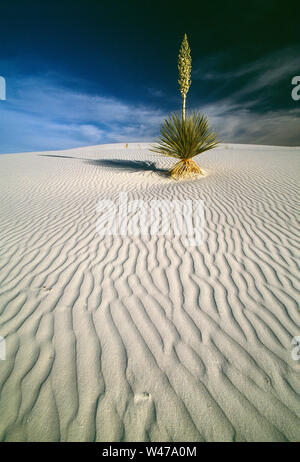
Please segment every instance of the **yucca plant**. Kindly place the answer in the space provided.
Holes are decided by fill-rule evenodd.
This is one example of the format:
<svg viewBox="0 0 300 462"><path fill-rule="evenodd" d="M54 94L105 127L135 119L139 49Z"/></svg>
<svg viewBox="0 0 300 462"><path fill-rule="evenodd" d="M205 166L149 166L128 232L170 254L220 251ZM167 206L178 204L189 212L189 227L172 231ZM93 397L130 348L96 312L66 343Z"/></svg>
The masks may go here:
<svg viewBox="0 0 300 462"><path fill-rule="evenodd" d="M186 115L186 95L189 89L191 82L190 78L191 70L191 59L190 50L186 34L185 33L178 57L179 83L182 99L182 111L181 115L172 113L164 121L160 129L160 135L156 144L150 150L153 152L180 159L170 171L171 177L177 179L189 177L202 174L200 167L192 159L199 154L215 147L219 142L214 132L209 126L208 120L203 114L195 112L190 115Z"/></svg>
<svg viewBox="0 0 300 462"><path fill-rule="evenodd" d="M218 144L215 133L210 129L206 117L202 114L195 112L183 119L179 114L171 114L164 122L161 127L157 145L150 149L151 151L171 157L180 159L170 171L171 176L176 179L202 174L200 167L192 159L203 152L212 149Z"/></svg>

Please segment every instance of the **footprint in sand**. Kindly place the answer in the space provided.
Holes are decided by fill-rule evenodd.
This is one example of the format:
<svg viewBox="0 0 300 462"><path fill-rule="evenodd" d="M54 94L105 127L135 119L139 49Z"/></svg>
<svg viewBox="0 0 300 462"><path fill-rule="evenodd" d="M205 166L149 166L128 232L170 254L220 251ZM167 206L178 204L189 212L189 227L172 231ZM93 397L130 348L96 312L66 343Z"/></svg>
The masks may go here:
<svg viewBox="0 0 300 462"><path fill-rule="evenodd" d="M135 395L134 399L134 403L136 404L143 403L146 401L151 400L151 396L150 393L146 392L142 392Z"/></svg>
<svg viewBox="0 0 300 462"><path fill-rule="evenodd" d="M133 439L137 441L147 441L149 432L151 427L156 420L156 415L154 402L152 398L151 394L145 391L140 393L135 394L133 401L133 406L131 406L127 415L129 432L127 436L129 441Z"/></svg>

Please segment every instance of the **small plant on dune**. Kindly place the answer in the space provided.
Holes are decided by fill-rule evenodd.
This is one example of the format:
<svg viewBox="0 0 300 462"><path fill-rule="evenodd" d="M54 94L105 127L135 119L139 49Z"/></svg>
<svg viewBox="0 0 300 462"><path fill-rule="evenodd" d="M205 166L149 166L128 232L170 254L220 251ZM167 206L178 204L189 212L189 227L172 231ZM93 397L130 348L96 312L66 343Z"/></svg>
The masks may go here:
<svg viewBox="0 0 300 462"><path fill-rule="evenodd" d="M208 120L203 114L195 112L190 115L186 115L186 96L191 83L190 77L191 73L191 57L190 50L186 34L185 35L179 52L178 61L179 79L178 81L182 98L182 111L181 115L173 113L165 119L160 129L160 135L156 144L150 151L179 159L170 172L171 177L177 179L189 177L202 174L200 167L192 159L203 152L212 149L219 143L214 132L209 126Z"/></svg>
<svg viewBox="0 0 300 462"><path fill-rule="evenodd" d="M204 115L195 112L190 115L187 115L184 121L180 115L176 114L172 114L166 119L161 127L158 146L152 149L152 151L171 157L177 158L178 161L170 172L171 176L176 179L193 176L198 174L202 174L200 167L192 159L199 154L215 147L218 142L214 133L209 127L208 122Z"/></svg>

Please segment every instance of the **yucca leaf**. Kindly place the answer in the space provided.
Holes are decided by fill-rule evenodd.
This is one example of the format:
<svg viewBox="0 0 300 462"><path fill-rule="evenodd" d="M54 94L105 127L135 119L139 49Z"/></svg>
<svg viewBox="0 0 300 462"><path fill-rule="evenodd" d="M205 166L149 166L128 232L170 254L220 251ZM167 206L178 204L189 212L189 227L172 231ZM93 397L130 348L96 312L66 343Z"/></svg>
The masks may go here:
<svg viewBox="0 0 300 462"><path fill-rule="evenodd" d="M209 124L207 118L202 114L195 112L183 119L179 114L170 114L164 121L160 129L160 135L155 145L150 150L157 153L176 158L188 160L202 153L215 147L219 142L213 130L209 128Z"/></svg>

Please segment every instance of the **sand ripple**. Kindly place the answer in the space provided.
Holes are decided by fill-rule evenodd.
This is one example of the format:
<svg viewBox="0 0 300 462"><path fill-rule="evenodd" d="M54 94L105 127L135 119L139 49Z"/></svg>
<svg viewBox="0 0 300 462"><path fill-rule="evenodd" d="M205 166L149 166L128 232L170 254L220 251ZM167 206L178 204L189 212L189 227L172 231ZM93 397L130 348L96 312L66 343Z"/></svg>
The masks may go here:
<svg viewBox="0 0 300 462"><path fill-rule="evenodd" d="M173 160L156 157L147 150L147 145L128 144L94 147L60 152L1 155L0 290L0 334L7 341L7 360L0 363L0 441L300 441L300 361L291 359L292 337L300 335L299 296L299 163L300 149L234 145L219 148L198 158L207 175L199 181L172 182L163 173ZM181 237L153 236L147 239L136 236L101 237L96 233L97 201L102 198L116 199L119 191L127 191L129 199L203 199L205 206L205 240L199 247L186 247Z"/></svg>

